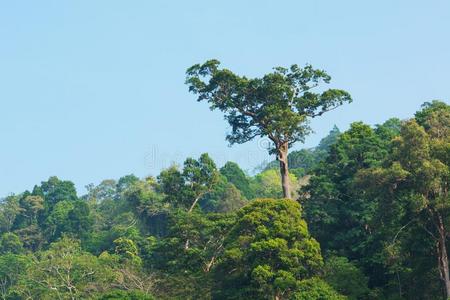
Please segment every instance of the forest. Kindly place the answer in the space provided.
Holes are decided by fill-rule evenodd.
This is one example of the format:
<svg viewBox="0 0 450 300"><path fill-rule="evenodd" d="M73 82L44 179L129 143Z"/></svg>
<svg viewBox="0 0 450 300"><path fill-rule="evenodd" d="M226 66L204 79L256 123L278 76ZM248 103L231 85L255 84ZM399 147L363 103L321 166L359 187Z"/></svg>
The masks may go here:
<svg viewBox="0 0 450 300"><path fill-rule="evenodd" d="M450 107L446 102L435 100L425 103L408 119L391 118L375 126L356 120L344 132L335 126L316 147L290 151L296 142L300 143L312 132L309 121L352 101L350 94L343 90L325 88L332 78L324 71L315 69L311 66L278 68L260 78L247 78L221 68L219 61L211 60L187 69L186 85L202 104L208 103L211 109L221 111L231 128L226 138L231 144L244 143L259 137L267 137L273 145L268 151L275 159L263 165L256 174L248 174L237 164L230 161L219 167L207 153L185 159L184 163L162 170L159 175L139 178L132 174L88 185L84 195L78 194L72 181L53 176L20 193L5 196L0 202L0 295L2 299L275 299L313 300L404 299L449 299L450 281L448 251L450 231L449 165L450 159Z"/></svg>

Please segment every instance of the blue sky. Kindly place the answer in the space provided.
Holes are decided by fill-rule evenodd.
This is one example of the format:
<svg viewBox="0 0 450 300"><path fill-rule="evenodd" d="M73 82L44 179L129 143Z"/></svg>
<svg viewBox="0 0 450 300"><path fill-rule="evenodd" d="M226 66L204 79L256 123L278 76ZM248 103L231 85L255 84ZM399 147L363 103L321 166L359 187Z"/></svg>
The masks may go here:
<svg viewBox="0 0 450 300"><path fill-rule="evenodd" d="M335 124L345 130L351 122L360 120L372 124L380 123L391 117L409 118L424 101L435 99L449 100L450 40L450 1L297 1L112 1L73 0L69 1L0 1L0 195L20 192L53 175L74 181L81 193L86 184L133 173L139 176L157 175L160 169L208 151L220 165L229 160L236 161L250 171L268 156L262 148L264 141L257 141L229 148L224 138L228 128L220 112L210 112L205 103L197 103L184 84L186 68L210 58L218 58L225 67L249 76L260 76L275 66L310 63L315 67L327 70L333 79L331 86L345 89L352 94L355 102L315 120L312 124L316 133L308 138L304 146L314 146Z"/></svg>

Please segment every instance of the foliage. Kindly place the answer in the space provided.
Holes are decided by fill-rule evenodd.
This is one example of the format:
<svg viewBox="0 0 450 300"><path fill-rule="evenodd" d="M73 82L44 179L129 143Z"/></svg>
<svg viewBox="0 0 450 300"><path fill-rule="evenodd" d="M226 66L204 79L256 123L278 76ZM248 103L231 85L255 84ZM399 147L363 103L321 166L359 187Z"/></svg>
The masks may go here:
<svg viewBox="0 0 450 300"><path fill-rule="evenodd" d="M298 178L310 174L317 165L326 158L329 150L336 142L341 133L337 126L334 126L327 136L322 139L319 143L317 147L312 148L308 149L302 149L291 152L288 156L288 163L290 167L292 173ZM274 169L279 169L279 161L272 161L265 166L263 170Z"/></svg>
<svg viewBox="0 0 450 300"><path fill-rule="evenodd" d="M313 235L317 238L326 254L344 257L330 262L338 265L336 273L327 271L329 267L325 265L325 279L341 293L351 298L422 299L444 299L450 294L450 282L448 273L447 232L450 225L448 217L449 142L450 114L448 105L442 102L435 101L424 105L422 110L415 114L416 118L404 121L393 118L374 128L360 123L354 123L348 131L344 132L330 149L327 158L314 169L309 184L301 193L307 219ZM370 290L365 292L364 278L368 279ZM364 273L358 275L358 269ZM347 275L339 275L342 271ZM361 293L366 296L356 296Z"/></svg>
<svg viewBox="0 0 450 300"><path fill-rule="evenodd" d="M16 289L20 279L25 274L27 269L31 262L31 258L24 255L20 255L9 253L0 256L0 294L2 299L14 299L17 294Z"/></svg>
<svg viewBox="0 0 450 300"><path fill-rule="evenodd" d="M241 209L238 213L237 220L225 242L225 251L220 262L215 271L216 285L214 299L247 299L252 298L263 299L276 297L285 297L295 290L297 281L307 278L315 274L322 265L322 259L319 244L309 235L305 221L301 217L301 208L295 201L289 200L258 199Z"/></svg>
<svg viewBox="0 0 450 300"><path fill-rule="evenodd" d="M295 300L344 300L348 298L341 295L331 288L327 283L322 280L318 278L312 278L310 279L302 280L298 285L297 291L293 294L292 299Z"/></svg>
<svg viewBox="0 0 450 300"><path fill-rule="evenodd" d="M155 299L151 296L146 294L139 291L132 291L116 290L112 290L114 291L109 291L100 295L95 298L97 300L153 300Z"/></svg>
<svg viewBox="0 0 450 300"><path fill-rule="evenodd" d="M132 175L88 185L86 194L78 197L73 182L52 177L28 191L3 197L0 202L0 299L336 299L419 299L446 299L450 292L448 252L450 220L450 199L448 193L450 154L450 107L444 102L434 101L423 105L414 118L401 121L395 117L373 127L356 121L343 133L335 127L316 147L291 152L287 159L292 171L289 182L298 201L282 199L280 161L273 162L259 173L249 176L236 163L228 162L219 170L210 156L204 153L197 159L187 158L181 167L172 166L155 177L139 178ZM260 106L261 120L274 116L277 126L288 125L277 122L280 112L290 116L280 94L289 84L276 88L275 83L285 83L313 69L278 69L260 79L248 79L215 67L215 81L198 73L208 86L216 97L227 95L226 114L233 114L233 107L244 93L253 97L244 99L249 108L262 99L268 102ZM225 93L225 82L247 86L249 90L237 85L236 94ZM313 100L299 92L298 99ZM252 130L264 130L255 124Z"/></svg>
<svg viewBox="0 0 450 300"><path fill-rule="evenodd" d="M0 238L0 253L3 254L8 253L19 254L24 252L23 245L23 244L19 237L15 234L10 232L5 232Z"/></svg>
<svg viewBox="0 0 450 300"><path fill-rule="evenodd" d="M248 199L253 199L254 195L252 190L250 186L250 180L244 172L239 166L239 165L233 162L228 162L220 169L220 173L226 178L228 182L234 185L237 189L241 191L244 196Z"/></svg>
<svg viewBox="0 0 450 300"><path fill-rule="evenodd" d="M331 256L326 260L324 268L324 280L338 292L343 295L347 296L348 300L367 299L370 292L368 286L368 279L358 267L353 263L348 261L348 259L344 257Z"/></svg>
<svg viewBox="0 0 450 300"><path fill-rule="evenodd" d="M22 278L16 292L23 297L31 296L41 299L53 299L58 298L67 299L86 298L90 296L93 292L106 289L108 285L114 278L113 273L106 267L101 264L95 256L81 251L80 245L77 241L67 238L63 238L56 243L52 244L49 250L40 253L33 261Z"/></svg>
<svg viewBox="0 0 450 300"><path fill-rule="evenodd" d="M162 192L167 195L167 201L176 207L181 207L189 211L193 210L200 199L201 198L212 191L214 186L219 181L219 173L214 162L207 153L202 154L198 160L191 158L187 158L184 163L183 170L181 171L174 166L162 172L158 177L158 181L160 185Z"/></svg>
<svg viewBox="0 0 450 300"><path fill-rule="evenodd" d="M254 178L251 183L252 188L256 197L263 198L282 198L283 194L282 193L280 177L280 173L276 170L270 169L257 174ZM293 174L289 174L291 185L295 191L298 187L297 177Z"/></svg>
<svg viewBox="0 0 450 300"><path fill-rule="evenodd" d="M220 62L216 60L210 60L201 65L194 65L187 70L187 78L186 82L189 86L189 90L199 95L198 101L207 100L213 109L219 109L225 113L225 117L232 127L232 133L226 137L232 143L241 143L246 142L257 136L267 136L277 139L280 143L287 142L291 144L297 141L302 141L309 128L306 124L308 117L315 117L344 103L351 101L350 95L345 91L334 89L330 89L320 93L313 93L312 89L322 83L329 83L331 78L325 71L314 69L308 64L304 69L294 64L289 68L276 67L272 73L265 74L262 78L251 79L239 76L226 69L219 69Z"/></svg>

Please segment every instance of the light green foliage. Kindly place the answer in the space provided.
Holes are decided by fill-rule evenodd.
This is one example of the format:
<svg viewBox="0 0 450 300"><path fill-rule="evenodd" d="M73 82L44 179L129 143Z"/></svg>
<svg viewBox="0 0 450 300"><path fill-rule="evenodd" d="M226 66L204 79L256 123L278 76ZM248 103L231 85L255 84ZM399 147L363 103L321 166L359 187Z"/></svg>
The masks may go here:
<svg viewBox="0 0 450 300"><path fill-rule="evenodd" d="M36 251L40 249L45 242L44 234L43 229L36 224L31 225L24 228L18 229L14 231L20 238L21 242L22 241L25 248L32 251Z"/></svg>
<svg viewBox="0 0 450 300"><path fill-rule="evenodd" d="M116 186L117 192L119 194L125 191L139 181L139 178L132 174L121 177L118 181Z"/></svg>
<svg viewBox="0 0 450 300"><path fill-rule="evenodd" d="M402 125L402 121L400 119L396 118L391 118L386 121L382 124L380 125L376 125L376 129L375 130L378 136L386 143L390 143L393 138L397 137L400 133Z"/></svg>
<svg viewBox="0 0 450 300"><path fill-rule="evenodd" d="M160 191L166 195L165 200L168 204L169 203L174 206L177 206L180 202L184 202L186 197L185 179L183 178L182 173L177 166L172 166L167 169L162 170L158 177L158 180Z"/></svg>
<svg viewBox="0 0 450 300"><path fill-rule="evenodd" d="M67 227L68 217L69 213L74 207L73 203L69 201L61 201L56 203L52 210L47 217L46 222L47 234L51 237L51 241L52 240L58 239Z"/></svg>
<svg viewBox="0 0 450 300"><path fill-rule="evenodd" d="M19 254L24 252L23 244L19 237L15 234L10 232L5 232L7 233L2 234L0 238L0 253L3 254L8 253Z"/></svg>
<svg viewBox="0 0 450 300"><path fill-rule="evenodd" d="M48 250L38 254L29 267L21 279L20 283L17 288L17 292L24 298L31 296L40 299L77 299L88 298L93 292L106 289L114 279L114 275L111 269L106 266L102 265L96 257L88 253L82 251L78 242L67 238L63 238L59 241L52 244Z"/></svg>
<svg viewBox="0 0 450 300"><path fill-rule="evenodd" d="M122 258L121 259L125 261L129 261L133 264L139 266L142 264L142 260L139 256L138 249L134 242L132 240L124 238L117 238L119 239L114 240L115 250L115 254Z"/></svg>
<svg viewBox="0 0 450 300"><path fill-rule="evenodd" d="M214 162L208 155L209 154L203 153L198 160L193 159L189 158L184 162L183 175L184 180L186 185L188 189L189 200L187 207L189 207L189 212L194 208L196 203L202 196L211 191L218 180L219 176L216 166Z"/></svg>
<svg viewBox="0 0 450 300"><path fill-rule="evenodd" d="M298 289L293 295L291 299L294 300L345 300L348 298L339 294L331 287L327 283L322 280L318 278L312 278L301 281L298 285Z"/></svg>
<svg viewBox="0 0 450 300"><path fill-rule="evenodd" d="M256 197L263 198L282 198L283 196L281 185L281 176L278 170L270 169L257 174L254 178L251 184L253 190ZM294 190L298 190L298 182L297 177L293 174L289 174L291 186Z"/></svg>
<svg viewBox="0 0 450 300"><path fill-rule="evenodd" d="M427 124L431 115L436 112L442 112L447 111L447 113L449 109L449 105L442 101L436 100L431 101L433 102L426 102L422 105L422 109L419 111L415 113L415 119L418 124L422 126L427 130L430 129L430 124Z"/></svg>
<svg viewBox="0 0 450 300"><path fill-rule="evenodd" d="M163 201L164 197L160 194L156 192L156 184L153 178L149 177L142 181L138 181L133 184L126 189L123 193L123 197L126 201L127 206L139 216L140 216L144 219L152 216L161 214L167 212L169 204Z"/></svg>
<svg viewBox="0 0 450 300"><path fill-rule="evenodd" d="M305 221L301 217L301 210L299 205L294 201L286 199L281 200L265 199L258 199L241 209L238 213L237 220L225 242L225 252L215 272L216 278L215 299L270 299L276 296L286 295L296 290L297 281L313 276L322 267L322 258L320 252L319 244L309 235Z"/></svg>

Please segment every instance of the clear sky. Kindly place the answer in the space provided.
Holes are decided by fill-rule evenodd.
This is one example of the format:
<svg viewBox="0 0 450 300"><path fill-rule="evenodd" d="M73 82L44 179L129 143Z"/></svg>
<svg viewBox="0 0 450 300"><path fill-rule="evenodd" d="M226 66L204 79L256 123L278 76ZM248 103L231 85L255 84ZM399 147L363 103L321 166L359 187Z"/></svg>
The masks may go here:
<svg viewBox="0 0 450 300"><path fill-rule="evenodd" d="M275 66L310 63L315 67L325 69L333 77L332 86L350 91L355 102L328 114L311 123L316 133L308 138L305 147L314 146L335 124L345 130L351 122L360 120L372 124L380 123L391 117L409 118L427 99L450 99L450 2L433 0L325 1L229 1L116 1L110 0L0 1L0 196L21 192L53 175L74 181L81 194L86 184L133 173L139 176L157 175L160 169L174 162L180 163L187 157L209 152L220 166L227 160L234 160L250 171L268 156L262 148L264 141L257 141L229 148L224 138L228 128L220 112L210 112L206 103L197 103L184 84L186 68L210 58L218 58L224 67L249 76L260 76Z"/></svg>

